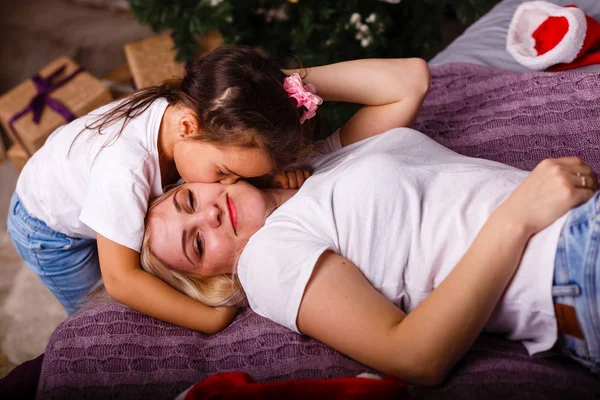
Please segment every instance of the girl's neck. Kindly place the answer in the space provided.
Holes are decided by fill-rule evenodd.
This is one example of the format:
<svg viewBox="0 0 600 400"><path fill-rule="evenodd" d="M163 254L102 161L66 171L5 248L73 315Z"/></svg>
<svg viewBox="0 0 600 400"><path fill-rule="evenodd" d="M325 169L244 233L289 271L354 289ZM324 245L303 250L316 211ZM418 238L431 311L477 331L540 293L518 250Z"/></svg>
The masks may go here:
<svg viewBox="0 0 600 400"><path fill-rule="evenodd" d="M173 151L174 145L177 139L176 134L177 130L173 125L174 117L174 113L176 113L175 107L169 105L166 109L161 121L158 135L157 144L161 177L161 181L163 186L174 183L179 179L179 177L174 160Z"/></svg>

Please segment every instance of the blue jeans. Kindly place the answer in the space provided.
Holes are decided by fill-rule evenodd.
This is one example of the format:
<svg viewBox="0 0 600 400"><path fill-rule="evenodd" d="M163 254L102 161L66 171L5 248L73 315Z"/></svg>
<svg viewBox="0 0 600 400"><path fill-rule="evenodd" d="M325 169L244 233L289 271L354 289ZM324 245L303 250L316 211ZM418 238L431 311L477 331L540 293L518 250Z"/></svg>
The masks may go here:
<svg viewBox="0 0 600 400"><path fill-rule="evenodd" d="M562 230L556 253L553 293L555 303L574 307L576 316L584 339L580 339L569 335L560 335L562 352L587 367L596 375L600 375L600 297L598 293L600 289L600 192L597 192L590 200L571 211Z"/></svg>
<svg viewBox="0 0 600 400"><path fill-rule="evenodd" d="M79 308L85 295L101 278L97 251L96 240L70 237L54 230L49 227L42 221L29 214L15 192L12 196L7 220L8 232L15 247L27 266L39 276L43 284L49 289L65 308L69 315Z"/></svg>

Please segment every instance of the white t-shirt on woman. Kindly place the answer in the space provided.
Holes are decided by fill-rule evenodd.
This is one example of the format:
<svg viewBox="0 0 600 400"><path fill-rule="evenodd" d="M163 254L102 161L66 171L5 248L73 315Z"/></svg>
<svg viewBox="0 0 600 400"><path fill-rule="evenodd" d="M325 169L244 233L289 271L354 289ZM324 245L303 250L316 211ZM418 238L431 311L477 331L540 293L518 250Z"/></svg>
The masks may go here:
<svg viewBox="0 0 600 400"><path fill-rule="evenodd" d="M308 160L314 172L297 194L275 211L260 230L250 240L239 259L238 274L252 310L297 332L296 319L303 294L316 262L322 253L329 249L347 258L356 265L377 291L406 312L412 311L443 281L462 257L489 216L529 173L496 162L462 156L438 144L423 134L408 128L399 128L342 148L338 132L318 145L316 153ZM551 293L556 249L565 215L530 240L517 272L485 327L488 332L505 333L511 340L522 340L530 354L548 350L556 340L556 322Z"/></svg>
<svg viewBox="0 0 600 400"><path fill-rule="evenodd" d="M70 236L95 239L97 233L133 250L140 251L144 228L144 221L149 199L163 193L157 143L161 121L168 104L165 99L159 98L153 102L147 110L129 122L116 141L114 136L121 129L122 121L105 128L100 135L97 129L84 130L85 126L90 124L117 103L112 103L57 129L26 164L18 179L16 190L17 194L30 214L43 221L52 229ZM81 131L81 136L74 140Z"/></svg>

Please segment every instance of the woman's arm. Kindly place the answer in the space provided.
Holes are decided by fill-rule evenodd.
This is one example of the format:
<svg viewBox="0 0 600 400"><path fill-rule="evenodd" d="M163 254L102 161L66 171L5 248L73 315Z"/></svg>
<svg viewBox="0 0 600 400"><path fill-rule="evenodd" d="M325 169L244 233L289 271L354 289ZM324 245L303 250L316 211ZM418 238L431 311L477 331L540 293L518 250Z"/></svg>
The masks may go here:
<svg viewBox="0 0 600 400"><path fill-rule="evenodd" d="M482 230L473 246L453 271L427 299L407 316L375 290L352 263L343 257L330 252L324 253L316 265L300 306L297 322L300 331L329 345L356 360L377 369L414 383L426 385L436 385L442 382L446 374L470 346L486 323L518 264L519 257L526 242L524 232L517 227L506 226L502 227L491 224ZM498 238L508 238L505 242Z"/></svg>
<svg viewBox="0 0 600 400"><path fill-rule="evenodd" d="M118 301L134 309L152 317L183 327L200 331L207 334L217 333L229 325L235 315L236 311L235 307L209 307L177 291L156 277L142 270L139 265L139 253L110 240L98 234L97 239L100 264L104 284L108 293Z"/></svg>
<svg viewBox="0 0 600 400"><path fill-rule="evenodd" d="M284 70L287 75L298 71L304 82L315 85L317 92L324 100L356 103L365 105L341 128L340 137L343 147L393 128L410 126L414 121L430 85L430 72L426 62L418 58L406 59L367 59L344 62L301 70Z"/></svg>
<svg viewBox="0 0 600 400"><path fill-rule="evenodd" d="M515 272L529 238L575 206L590 198L596 188L596 181L591 170L575 157L542 162L502 205L489 218L464 256L444 281L420 304L407 316L376 291L361 274L357 268L345 258L330 252L324 253L317 263L304 295L297 319L298 328L305 333L368 365L412 382L429 385L440 384L450 369L471 345L484 326ZM592 189L579 187L581 180L577 173L585 175Z"/></svg>

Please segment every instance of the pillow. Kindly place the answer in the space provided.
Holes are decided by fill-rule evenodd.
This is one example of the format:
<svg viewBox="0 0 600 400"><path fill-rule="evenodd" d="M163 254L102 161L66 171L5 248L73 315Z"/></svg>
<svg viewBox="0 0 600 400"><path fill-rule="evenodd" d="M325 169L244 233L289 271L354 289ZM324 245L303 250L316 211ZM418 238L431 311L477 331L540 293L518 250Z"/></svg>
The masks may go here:
<svg viewBox="0 0 600 400"><path fill-rule="evenodd" d="M487 13L469 27L445 49L432 58L429 63L432 66L456 62L463 62L513 71L532 71L518 62L506 51L506 43L508 28L516 8L526 0L503 0ZM596 0L547 0L553 3L563 6L574 4L591 17L600 21L600 1ZM600 71L600 63L572 70L594 72Z"/></svg>

